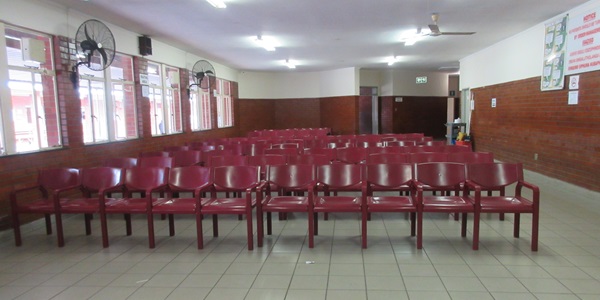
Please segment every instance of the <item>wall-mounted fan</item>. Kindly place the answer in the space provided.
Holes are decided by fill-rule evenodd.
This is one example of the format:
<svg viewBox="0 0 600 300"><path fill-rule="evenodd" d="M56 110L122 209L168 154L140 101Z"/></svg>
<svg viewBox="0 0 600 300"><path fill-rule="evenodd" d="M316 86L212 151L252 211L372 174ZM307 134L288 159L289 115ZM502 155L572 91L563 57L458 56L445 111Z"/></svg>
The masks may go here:
<svg viewBox="0 0 600 300"><path fill-rule="evenodd" d="M204 90L210 90L214 87L216 79L216 75L215 70L211 63L205 60L198 60L194 65L192 69L192 75L194 82L188 87L197 86Z"/></svg>
<svg viewBox="0 0 600 300"><path fill-rule="evenodd" d="M90 69L96 71L100 71L105 69L113 62L115 55L115 40L113 35L109 28L103 23L94 19L90 19L81 24L77 31L75 38L77 55L78 60L77 64L72 67L71 80L75 89L77 89L79 80L78 67L83 64Z"/></svg>
<svg viewBox="0 0 600 300"><path fill-rule="evenodd" d="M438 25L439 15L438 13L433 13L431 16L433 23L428 25L431 32L426 35L432 36L449 35L471 35L476 33L474 32L441 32Z"/></svg>

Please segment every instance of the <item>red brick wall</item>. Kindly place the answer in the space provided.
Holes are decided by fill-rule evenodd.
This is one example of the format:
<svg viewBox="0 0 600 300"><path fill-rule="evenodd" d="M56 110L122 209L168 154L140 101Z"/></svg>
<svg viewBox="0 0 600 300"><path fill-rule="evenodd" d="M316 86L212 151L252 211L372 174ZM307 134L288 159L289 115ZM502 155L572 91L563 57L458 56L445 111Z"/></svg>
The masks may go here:
<svg viewBox="0 0 600 300"><path fill-rule="evenodd" d="M358 100L359 96L344 96L342 97L335 97L321 98L320 103L320 119L321 127L326 127L330 128L333 135L354 134L358 133Z"/></svg>
<svg viewBox="0 0 600 300"><path fill-rule="evenodd" d="M320 100L311 98L312 99L239 99L238 104L239 118L236 114L236 119L239 125L240 135L244 136L249 132L254 130L269 129L308 128L314 128L321 127Z"/></svg>
<svg viewBox="0 0 600 300"><path fill-rule="evenodd" d="M523 162L526 168L543 174L600 192L600 71L580 74L579 105L567 105L568 90L540 92L540 77L474 89L475 109L472 114L471 133L474 139L474 145L477 151L491 151L498 160ZM497 98L497 108L491 108L491 98ZM538 159L534 160L534 153L538 153Z"/></svg>

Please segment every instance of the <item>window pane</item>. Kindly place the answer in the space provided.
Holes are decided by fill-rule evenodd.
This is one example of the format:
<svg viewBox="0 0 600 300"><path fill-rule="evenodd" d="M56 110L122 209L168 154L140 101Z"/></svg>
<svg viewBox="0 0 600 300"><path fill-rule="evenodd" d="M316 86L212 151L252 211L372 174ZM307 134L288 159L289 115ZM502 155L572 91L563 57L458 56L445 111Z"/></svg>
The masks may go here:
<svg viewBox="0 0 600 300"><path fill-rule="evenodd" d="M115 140L119 140L135 138L138 136L137 131L137 118L135 100L135 93L133 77L133 57L117 53L109 69L111 81L112 105L112 115L108 116L113 118L113 134Z"/></svg>

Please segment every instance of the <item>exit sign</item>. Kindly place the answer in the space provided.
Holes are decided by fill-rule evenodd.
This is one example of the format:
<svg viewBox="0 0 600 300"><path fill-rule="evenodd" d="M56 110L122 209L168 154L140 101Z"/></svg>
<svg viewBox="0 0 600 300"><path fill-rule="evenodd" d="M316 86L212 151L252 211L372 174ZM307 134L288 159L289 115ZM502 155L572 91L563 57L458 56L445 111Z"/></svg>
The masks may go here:
<svg viewBox="0 0 600 300"><path fill-rule="evenodd" d="M416 84L423 84L427 83L427 76L419 76L421 77L416 77Z"/></svg>

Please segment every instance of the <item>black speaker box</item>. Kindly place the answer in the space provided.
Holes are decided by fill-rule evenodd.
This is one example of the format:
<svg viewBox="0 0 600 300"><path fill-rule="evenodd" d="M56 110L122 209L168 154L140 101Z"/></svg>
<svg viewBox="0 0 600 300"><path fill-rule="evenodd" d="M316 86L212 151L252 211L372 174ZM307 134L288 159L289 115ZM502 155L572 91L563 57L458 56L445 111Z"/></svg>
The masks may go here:
<svg viewBox="0 0 600 300"><path fill-rule="evenodd" d="M138 37L139 49L139 54L143 56L152 55L152 48L151 39L147 36L140 36Z"/></svg>

